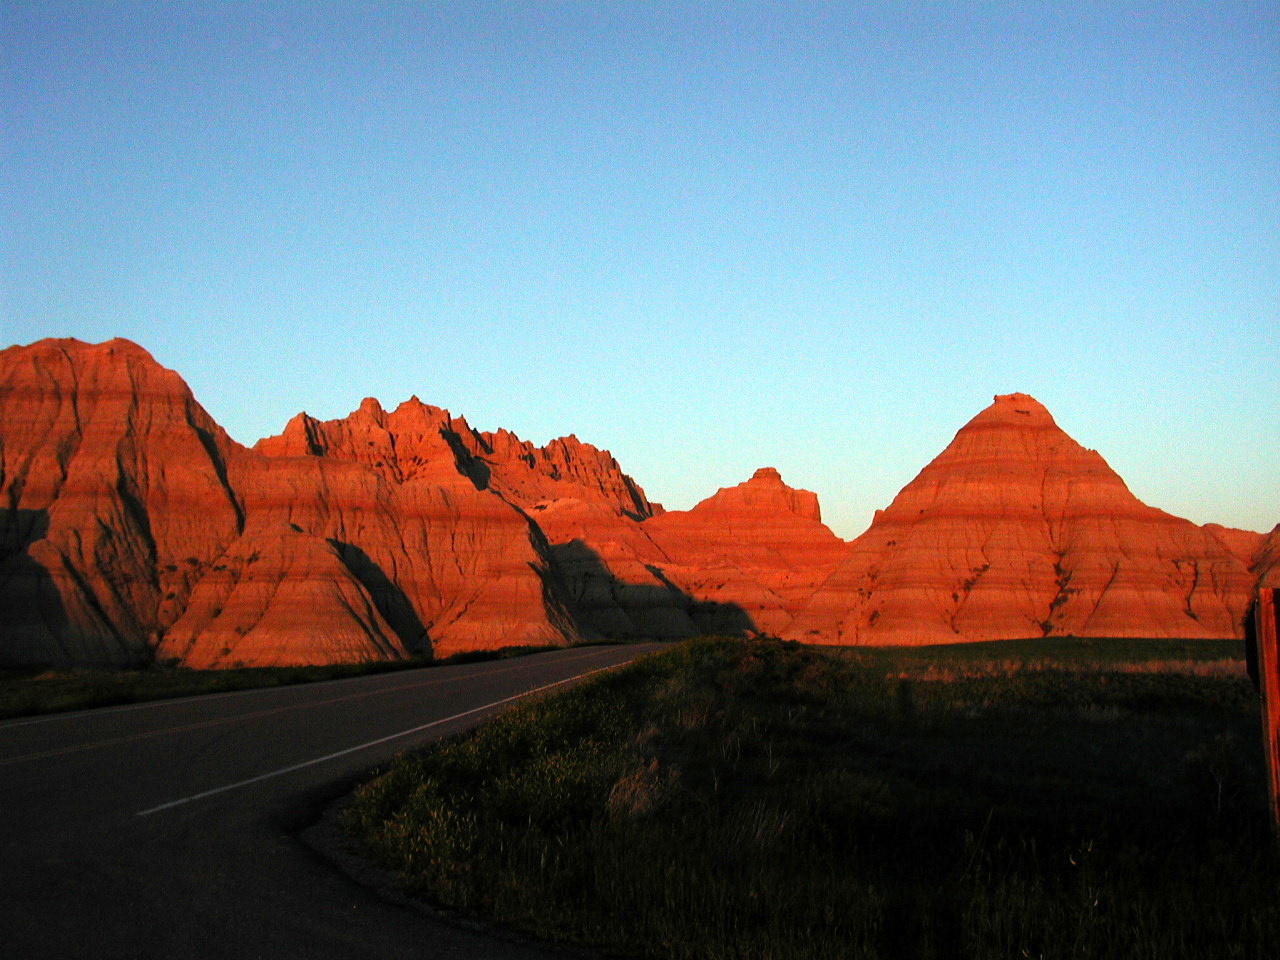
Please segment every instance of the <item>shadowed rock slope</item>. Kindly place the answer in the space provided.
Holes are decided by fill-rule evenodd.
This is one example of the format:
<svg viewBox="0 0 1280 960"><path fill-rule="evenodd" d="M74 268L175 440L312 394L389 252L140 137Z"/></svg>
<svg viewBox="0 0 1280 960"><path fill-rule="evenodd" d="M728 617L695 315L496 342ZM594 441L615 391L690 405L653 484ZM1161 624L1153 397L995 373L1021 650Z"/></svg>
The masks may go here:
<svg viewBox="0 0 1280 960"><path fill-rule="evenodd" d="M848 547L821 522L816 494L787 486L774 468L761 468L747 482L721 490L688 511L663 512L638 522L634 516L600 503L568 498L536 504L531 513L553 546L569 591L586 624L603 635L676 638L705 633L778 632L845 554Z"/></svg>
<svg viewBox="0 0 1280 960"><path fill-rule="evenodd" d="M694 597L740 606L761 632L778 634L847 554L850 547L822 523L817 494L788 487L774 468L761 468L746 482L722 489L687 512L668 512L644 522L644 530L669 559L662 567L664 575Z"/></svg>

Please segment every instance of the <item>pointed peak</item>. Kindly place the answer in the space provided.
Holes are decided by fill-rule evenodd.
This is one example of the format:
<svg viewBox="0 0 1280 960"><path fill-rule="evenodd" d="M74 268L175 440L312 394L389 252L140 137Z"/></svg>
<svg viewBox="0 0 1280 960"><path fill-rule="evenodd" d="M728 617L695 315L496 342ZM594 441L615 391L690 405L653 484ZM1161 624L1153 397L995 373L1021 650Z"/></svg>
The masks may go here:
<svg viewBox="0 0 1280 960"><path fill-rule="evenodd" d="M391 415L402 421L407 419L411 421L447 424L453 420L452 414L448 410L423 402L416 394L399 403Z"/></svg>
<svg viewBox="0 0 1280 960"><path fill-rule="evenodd" d="M1047 409L1039 401L1025 393L1013 393L1004 395L996 395L990 405L971 420L969 425L982 425L1005 424L1016 426L1047 427L1057 426L1054 419Z"/></svg>

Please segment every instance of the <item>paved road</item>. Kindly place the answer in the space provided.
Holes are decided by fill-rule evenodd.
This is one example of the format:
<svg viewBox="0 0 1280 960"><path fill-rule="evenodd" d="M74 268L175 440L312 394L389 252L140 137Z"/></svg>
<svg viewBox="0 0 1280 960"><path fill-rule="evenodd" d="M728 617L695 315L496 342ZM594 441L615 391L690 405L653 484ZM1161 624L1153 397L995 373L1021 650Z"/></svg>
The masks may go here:
<svg viewBox="0 0 1280 960"><path fill-rule="evenodd" d="M395 673L311 685L219 695L0 723L0 958L46 958L478 958L545 959L556 955L535 946L503 941L431 919L417 911L389 902L354 882L297 839L296 832L360 774L404 749L467 728L527 691L621 663L654 646L576 648L511 660Z"/></svg>

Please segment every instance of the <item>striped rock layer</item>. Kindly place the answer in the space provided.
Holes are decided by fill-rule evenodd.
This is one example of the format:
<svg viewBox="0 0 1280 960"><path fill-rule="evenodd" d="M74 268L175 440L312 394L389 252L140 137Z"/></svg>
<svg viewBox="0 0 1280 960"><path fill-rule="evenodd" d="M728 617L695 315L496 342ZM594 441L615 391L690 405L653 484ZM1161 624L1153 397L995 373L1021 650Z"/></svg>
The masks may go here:
<svg viewBox="0 0 1280 960"><path fill-rule="evenodd" d="M538 448L506 431L476 432L465 420L412 398L389 412L371 398L346 418L321 422L302 413L250 450L231 439L198 404L181 378L129 341L48 340L0 351L0 662L18 664L133 664L158 659L198 667L347 662L606 638L674 638L709 632L766 633L820 643L922 643L1047 635L1235 637L1254 586L1280 576L1280 536L1195 525L1141 504L1099 456L1066 437L1039 403L1024 395L998 397L850 544L824 526L815 494L791 488L770 467L684 511L662 511L608 454L570 435Z"/></svg>

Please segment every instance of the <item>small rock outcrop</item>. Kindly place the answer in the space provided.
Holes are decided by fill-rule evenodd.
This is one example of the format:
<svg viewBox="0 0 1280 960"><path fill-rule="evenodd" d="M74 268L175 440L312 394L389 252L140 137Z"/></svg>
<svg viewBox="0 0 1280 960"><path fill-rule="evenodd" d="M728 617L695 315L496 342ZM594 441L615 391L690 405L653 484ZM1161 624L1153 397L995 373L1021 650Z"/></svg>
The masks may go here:
<svg viewBox="0 0 1280 960"><path fill-rule="evenodd" d="M778 634L847 554L849 546L823 525L816 493L787 486L775 468L760 468L748 481L720 490L688 511L672 511L644 522L644 530L668 560L661 565L664 575L694 597L741 609L759 633Z"/></svg>
<svg viewBox="0 0 1280 960"><path fill-rule="evenodd" d="M1252 569L1257 581L1257 588L1280 589L1280 525L1277 525L1270 533L1264 536L1253 556Z"/></svg>

